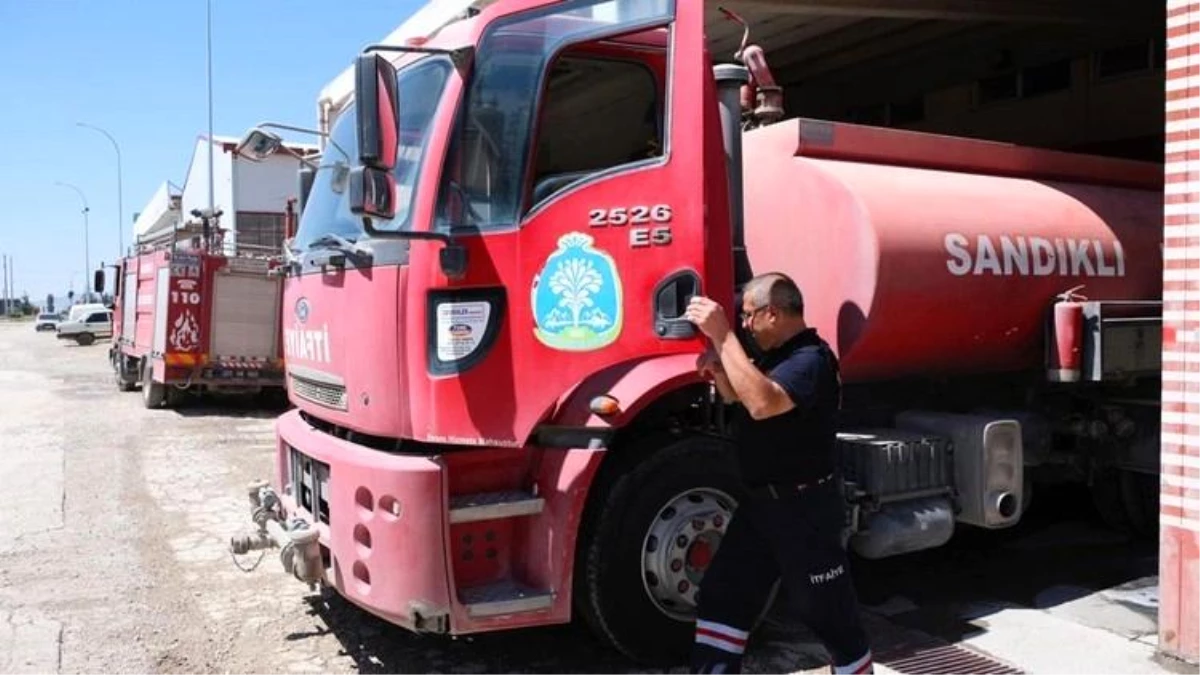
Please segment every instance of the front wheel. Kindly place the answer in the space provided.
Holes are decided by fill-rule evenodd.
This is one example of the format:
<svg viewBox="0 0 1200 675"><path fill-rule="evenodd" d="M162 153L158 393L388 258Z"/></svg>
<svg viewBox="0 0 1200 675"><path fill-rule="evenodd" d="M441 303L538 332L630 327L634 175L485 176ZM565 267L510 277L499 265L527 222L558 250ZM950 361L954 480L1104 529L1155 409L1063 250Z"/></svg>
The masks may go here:
<svg viewBox="0 0 1200 675"><path fill-rule="evenodd" d="M625 457L645 457L640 463L607 474L601 482L581 539L575 604L593 630L614 647L636 661L659 664L675 663L685 658L692 643L697 600L701 580L732 517L741 490L732 445L722 440L703 437L687 437L665 442L666 446L653 454L632 447Z"/></svg>
<svg viewBox="0 0 1200 675"><path fill-rule="evenodd" d="M95 338L93 334L89 333L81 333L75 337L77 344L84 346L89 346L95 342Z"/></svg>

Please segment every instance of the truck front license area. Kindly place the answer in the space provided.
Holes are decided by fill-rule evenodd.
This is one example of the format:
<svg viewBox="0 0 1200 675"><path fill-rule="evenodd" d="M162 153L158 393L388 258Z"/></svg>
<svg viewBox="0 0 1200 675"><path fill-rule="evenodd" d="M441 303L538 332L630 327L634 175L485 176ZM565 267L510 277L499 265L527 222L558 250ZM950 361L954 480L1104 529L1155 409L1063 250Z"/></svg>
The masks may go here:
<svg viewBox="0 0 1200 675"><path fill-rule="evenodd" d="M319 583L330 586L349 601L386 620L412 630L442 632L448 629L449 599L445 538L444 468L439 458L389 453L355 444L315 429L294 410L281 417L277 425L279 493L264 481L252 483L248 489L254 532L231 539L231 550L236 554L277 547L285 571L311 587Z"/></svg>

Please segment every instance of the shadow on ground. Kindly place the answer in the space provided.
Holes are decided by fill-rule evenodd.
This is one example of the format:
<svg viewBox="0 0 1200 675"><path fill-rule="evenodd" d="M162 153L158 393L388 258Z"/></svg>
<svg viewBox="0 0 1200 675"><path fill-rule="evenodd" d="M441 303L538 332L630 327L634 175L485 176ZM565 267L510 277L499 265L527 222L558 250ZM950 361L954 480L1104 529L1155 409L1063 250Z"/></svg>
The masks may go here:
<svg viewBox="0 0 1200 675"><path fill-rule="evenodd" d="M936 644L956 643L984 631L975 621L990 612L1013 606L1045 609L1089 593L1126 584L1157 573L1155 542L1134 541L1101 525L1084 490L1064 486L1040 497L1019 526L1000 532L961 530L950 544L939 549L881 561L854 560L854 574L875 652L898 659ZM579 673L688 672L685 663L669 669L641 667L601 643L579 624L486 634L457 638L417 635L376 618L327 589L308 600L314 621L312 631L288 636L291 641L332 632L360 672L568 672ZM753 636L746 664L746 672L791 672L822 667L824 652L804 627L791 619L784 595L765 624Z"/></svg>
<svg viewBox="0 0 1200 675"><path fill-rule="evenodd" d="M1104 525L1093 507L1086 487L1067 485L1041 490L1020 524L1000 532L961 527L943 548L877 561L855 560L854 573L862 604L886 614L891 622L957 642L982 632L975 620L1008 607L1048 609L1100 591L1137 582L1158 574L1157 541L1131 538Z"/></svg>
<svg viewBox="0 0 1200 675"><path fill-rule="evenodd" d="M250 395L236 394L223 395L207 394L203 395L185 394L180 402L169 410L182 417L194 417L225 416L237 418L274 419L286 412L291 407L281 395L271 394Z"/></svg>
<svg viewBox="0 0 1200 675"><path fill-rule="evenodd" d="M309 596L310 614L317 619L311 633L297 633L287 636L288 640L298 640L332 631L341 644L343 652L353 660L361 673L425 672L634 673L686 672L685 665L669 670L641 667L599 643L582 626L570 625L528 629L455 638L415 634L379 619L344 600L333 591L326 589L319 595Z"/></svg>

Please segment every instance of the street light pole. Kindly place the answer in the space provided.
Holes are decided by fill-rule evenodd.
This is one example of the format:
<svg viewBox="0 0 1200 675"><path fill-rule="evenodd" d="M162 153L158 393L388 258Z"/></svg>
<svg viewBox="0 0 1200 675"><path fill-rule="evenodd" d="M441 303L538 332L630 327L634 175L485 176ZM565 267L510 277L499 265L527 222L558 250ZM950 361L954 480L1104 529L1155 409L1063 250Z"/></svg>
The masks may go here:
<svg viewBox="0 0 1200 675"><path fill-rule="evenodd" d="M75 191L79 196L83 204L84 228L85 241L84 296L85 300L90 300L91 293L87 283L87 275L90 269L90 257L88 235L88 215L89 209L86 197L81 189L69 183L58 181L56 185L66 187Z"/></svg>
<svg viewBox="0 0 1200 675"><path fill-rule="evenodd" d="M122 231L125 226L123 218L123 199L122 176L122 168L121 153L119 145L113 136L105 130L99 127L83 122L77 122L77 126L94 130L106 136L111 143L116 153L117 159L117 179L118 201L118 234L119 244L118 257L124 257L123 236Z"/></svg>
<svg viewBox="0 0 1200 675"><path fill-rule="evenodd" d="M206 49L207 71L208 117L208 208L210 215L214 210L214 190L213 111L212 74L212 5L211 0L207 0L206 5L207 42Z"/></svg>

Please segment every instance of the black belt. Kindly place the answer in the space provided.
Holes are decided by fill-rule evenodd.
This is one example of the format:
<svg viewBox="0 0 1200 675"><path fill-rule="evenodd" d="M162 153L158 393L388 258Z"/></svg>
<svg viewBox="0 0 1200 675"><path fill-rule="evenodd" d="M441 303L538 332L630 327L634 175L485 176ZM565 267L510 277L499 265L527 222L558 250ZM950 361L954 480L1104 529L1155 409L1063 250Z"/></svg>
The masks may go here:
<svg viewBox="0 0 1200 675"><path fill-rule="evenodd" d="M753 496L765 498L779 499L797 495L805 491L830 482L834 479L834 474L830 473L816 480L803 483L772 483L754 487L749 490Z"/></svg>

